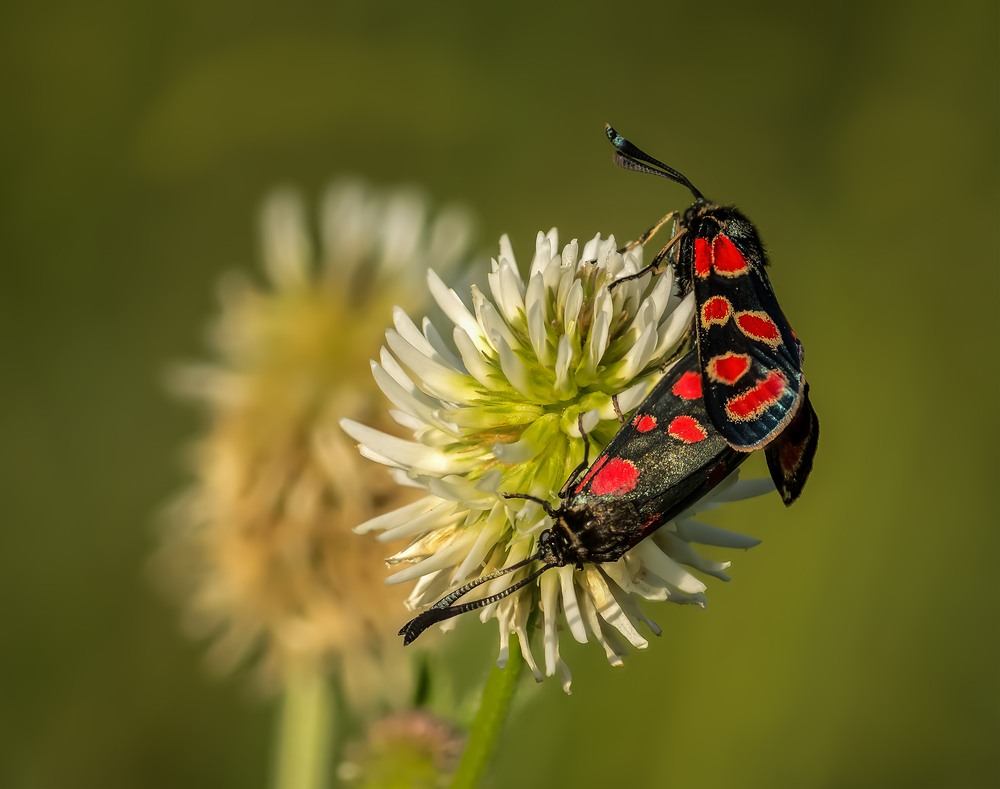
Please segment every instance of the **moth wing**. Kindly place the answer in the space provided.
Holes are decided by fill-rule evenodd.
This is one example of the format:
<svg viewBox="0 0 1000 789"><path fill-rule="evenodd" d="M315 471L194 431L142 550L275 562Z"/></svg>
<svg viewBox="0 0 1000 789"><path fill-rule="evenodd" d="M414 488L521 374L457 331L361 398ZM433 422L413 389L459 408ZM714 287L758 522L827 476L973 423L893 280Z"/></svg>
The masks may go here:
<svg viewBox="0 0 1000 789"><path fill-rule="evenodd" d="M785 428L765 449L765 455L772 478L786 506L790 506L798 499L811 472L818 444L819 432L819 421L808 395L808 382L805 386L801 405L793 418Z"/></svg>
<svg viewBox="0 0 1000 789"><path fill-rule="evenodd" d="M778 303L764 269L763 254L759 248L745 242L739 245L724 232L719 231L711 241L700 237L694 242L693 281L697 310L695 317L706 412L716 429L735 450L750 451L763 447L777 435L793 417L801 401L804 382L798 343Z"/></svg>
<svg viewBox="0 0 1000 789"><path fill-rule="evenodd" d="M747 455L732 451L711 423L705 410L697 355L689 352L667 372L606 447L573 490L572 497L580 496L594 503L620 501L628 501L642 523L644 534L653 530L724 479Z"/></svg>

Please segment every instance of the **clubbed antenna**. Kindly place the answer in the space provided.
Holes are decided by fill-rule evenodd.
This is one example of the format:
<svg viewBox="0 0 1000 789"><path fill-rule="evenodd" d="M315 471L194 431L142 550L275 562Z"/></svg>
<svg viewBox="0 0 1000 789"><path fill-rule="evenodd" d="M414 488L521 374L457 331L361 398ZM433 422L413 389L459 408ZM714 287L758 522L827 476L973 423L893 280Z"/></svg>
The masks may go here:
<svg viewBox="0 0 1000 789"><path fill-rule="evenodd" d="M406 624L398 633L404 637L404 646L411 643L430 626L466 612L482 608L511 594L537 578L545 571L555 565L546 564L526 578L502 591L489 597L452 607L452 603L473 589L496 578L521 568L539 559L541 555L541 551L511 566L479 578L450 593Z"/></svg>
<svg viewBox="0 0 1000 789"><path fill-rule="evenodd" d="M647 173L659 176L687 186L697 200L702 201L706 200L703 196L684 175L647 154L616 132L610 124L606 124L606 134L617 150L614 159L616 164L624 169Z"/></svg>

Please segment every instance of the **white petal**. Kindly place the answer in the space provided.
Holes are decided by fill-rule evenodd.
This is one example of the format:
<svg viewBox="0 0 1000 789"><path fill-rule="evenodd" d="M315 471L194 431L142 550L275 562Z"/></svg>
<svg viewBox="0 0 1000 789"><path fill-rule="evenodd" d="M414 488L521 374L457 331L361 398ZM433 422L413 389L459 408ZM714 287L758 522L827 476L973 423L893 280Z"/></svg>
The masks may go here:
<svg viewBox="0 0 1000 789"><path fill-rule="evenodd" d="M617 667L624 666L620 653L609 642L601 628L600 620L593 602L589 594L584 594L582 601L583 621L587 628L588 634L593 636L605 649L607 659L612 666Z"/></svg>
<svg viewBox="0 0 1000 789"><path fill-rule="evenodd" d="M638 554L647 568L665 581L686 594L693 594L703 592L708 588L700 581L665 554L651 540L644 540L632 550Z"/></svg>
<svg viewBox="0 0 1000 789"><path fill-rule="evenodd" d="M430 572L445 569L455 564L463 557L475 536L469 532L465 532L450 544L438 550L423 560L387 577L384 582L388 585L394 585L415 579Z"/></svg>
<svg viewBox="0 0 1000 789"><path fill-rule="evenodd" d="M609 344L609 318L605 312L598 312L590 329L586 345L584 362L580 372L587 377L596 376L598 366Z"/></svg>
<svg viewBox="0 0 1000 789"><path fill-rule="evenodd" d="M695 307L693 291L685 297L680 304L659 327L655 354L662 355L676 344L691 325Z"/></svg>
<svg viewBox="0 0 1000 789"><path fill-rule="evenodd" d="M638 632L616 601L597 567L587 566L586 571L586 576L595 605L600 616L617 630L634 646L638 648L647 648L648 642Z"/></svg>
<svg viewBox="0 0 1000 789"><path fill-rule="evenodd" d="M536 234L535 251L531 262L529 279L533 277L538 273L544 272L554 255L556 247L552 246L547 236L540 231Z"/></svg>
<svg viewBox="0 0 1000 789"><path fill-rule="evenodd" d="M542 366L547 367L551 365L552 359L552 350L547 338L546 311L544 303L536 302L528 309L527 319L529 338L537 359ZM541 277L537 275L532 279L532 283L539 282Z"/></svg>
<svg viewBox="0 0 1000 789"><path fill-rule="evenodd" d="M500 313L508 324L514 325L523 320L525 309L523 298L524 294L524 288L516 269L511 262L505 258L496 264L496 270L487 276L493 296Z"/></svg>
<svg viewBox="0 0 1000 789"><path fill-rule="evenodd" d="M566 566L555 569L561 583L563 605L567 623L575 640L580 643L587 643L587 632L580 609L575 591L574 570L573 566Z"/></svg>
<svg viewBox="0 0 1000 789"><path fill-rule="evenodd" d="M582 283L578 280L574 280L567 296L564 312L564 318L563 322L566 327L574 323L578 320L583 301L583 290Z"/></svg>
<svg viewBox="0 0 1000 789"><path fill-rule="evenodd" d="M506 525L505 518L490 516L481 526L479 532L474 543L469 549L468 554L461 564L454 573L452 579L453 583L460 584L465 582L473 571L477 569L497 543Z"/></svg>
<svg viewBox="0 0 1000 789"><path fill-rule="evenodd" d="M543 618L544 632L544 648L545 670L546 676L552 676L555 672L559 656L557 625L559 581L558 577L550 571L542 575L540 580L541 594L541 608L544 614Z"/></svg>
<svg viewBox="0 0 1000 789"><path fill-rule="evenodd" d="M566 663L560 659L558 662L558 666L560 673L562 690L568 695L572 695L571 687L572 681L572 675Z"/></svg>
<svg viewBox="0 0 1000 789"><path fill-rule="evenodd" d="M637 374L643 370L648 362L652 359L657 340L657 333L655 325L648 325L636 343L615 366L611 377L621 385L630 382Z"/></svg>
<svg viewBox="0 0 1000 789"><path fill-rule="evenodd" d="M687 518L676 520L676 534L682 539L692 543L738 549L748 549L760 544L760 540L749 536L706 524Z"/></svg>
<svg viewBox="0 0 1000 789"><path fill-rule="evenodd" d="M731 562L716 562L710 561L701 556L686 542L669 531L661 529L653 537L654 541L676 562L688 566L726 582L732 579L723 571L731 566Z"/></svg>
<svg viewBox="0 0 1000 789"><path fill-rule="evenodd" d="M580 261L596 261L598 256L598 246L601 242L601 235L599 232L595 237L586 243L580 256Z"/></svg>
<svg viewBox="0 0 1000 789"><path fill-rule="evenodd" d="M501 260L507 259L516 269L517 263L513 250L513 248L508 235L505 234L501 236L499 243L500 255Z"/></svg>
<svg viewBox="0 0 1000 789"><path fill-rule="evenodd" d="M421 331L416 326L401 307L395 306L393 310L393 323L398 333L418 351L432 360L443 366L454 369L453 365L447 360L434 348Z"/></svg>
<svg viewBox="0 0 1000 789"><path fill-rule="evenodd" d="M501 367L508 381L518 393L527 398L533 397L529 371L511 349L503 336L497 331L492 337L499 354Z"/></svg>
<svg viewBox="0 0 1000 789"><path fill-rule="evenodd" d="M618 585L614 584L609 584L609 588L616 600L630 620L644 622L655 636L660 636L663 630L652 620L645 615L635 598ZM606 569L607 565L602 565L602 570Z"/></svg>
<svg viewBox="0 0 1000 789"><path fill-rule="evenodd" d="M448 431L454 435L458 435L458 430L453 426L439 421L436 416L436 411L440 410L442 403L418 391L416 396L405 389L376 362L372 361L370 363L374 380L381 390L390 401L405 413L418 420L424 425L433 425Z"/></svg>
<svg viewBox="0 0 1000 789"><path fill-rule="evenodd" d="M430 448L420 444L393 437L349 419L342 419L339 423L345 432L361 444L359 450L368 457L375 455L387 459L393 464L440 476L446 474L460 474L471 470L482 464L482 453L470 454L460 458L449 455L437 449Z"/></svg>
<svg viewBox="0 0 1000 789"><path fill-rule="evenodd" d="M432 270L428 270L428 286L433 297L441 309L455 325L465 330L480 351L487 352L492 350L482 332L476 319L453 289L448 289L438 275Z"/></svg>
<svg viewBox="0 0 1000 789"><path fill-rule="evenodd" d="M423 334L431 346L441 358L443 363L447 366L453 367L461 372L465 372L464 368L461 362L447 345L429 318L424 317L422 324Z"/></svg>
<svg viewBox="0 0 1000 789"><path fill-rule="evenodd" d="M388 529L375 537L380 542L390 542L417 537L429 531L454 525L465 514L459 510L453 502L438 499L439 503L429 511L391 529Z"/></svg>
<svg viewBox="0 0 1000 789"><path fill-rule="evenodd" d="M365 534L373 530L383 530L390 529L408 522L430 510L441 502L436 496L427 496L415 502L369 520L356 526L351 530L358 534Z"/></svg>
<svg viewBox="0 0 1000 789"><path fill-rule="evenodd" d="M515 611L514 620L515 631L518 635L520 648L523 656L537 683L543 681L543 676L536 663L530 645L530 640L526 630L526 623L532 608L530 602L531 596L523 592L514 594L515 599L514 606Z"/></svg>
<svg viewBox="0 0 1000 789"><path fill-rule="evenodd" d="M659 378L659 375L654 379L645 379L635 384L617 396L619 408L623 414L626 414L638 406L647 396Z"/></svg>
<svg viewBox="0 0 1000 789"><path fill-rule="evenodd" d="M495 345L492 341L494 334L500 334L511 348L521 348L520 343L511 331L506 322L497 311L493 305L474 284L471 289L475 310L479 325L487 340L491 341L492 346L496 349Z"/></svg>
<svg viewBox="0 0 1000 789"><path fill-rule="evenodd" d="M498 386L493 368L484 358L480 350L464 329L456 326L454 330L453 338L459 350L463 363L469 374L481 384L491 390L496 390Z"/></svg>
<svg viewBox="0 0 1000 789"><path fill-rule="evenodd" d="M462 401L474 392L469 377L434 361L421 353L392 329L388 329L385 334L388 346L401 362L413 371L430 394L448 401Z"/></svg>
<svg viewBox="0 0 1000 789"><path fill-rule="evenodd" d="M560 340L559 344L555 371L556 375L554 387L554 391L560 395L570 395L575 389L570 377L570 367L572 360L572 346L569 337L563 335Z"/></svg>

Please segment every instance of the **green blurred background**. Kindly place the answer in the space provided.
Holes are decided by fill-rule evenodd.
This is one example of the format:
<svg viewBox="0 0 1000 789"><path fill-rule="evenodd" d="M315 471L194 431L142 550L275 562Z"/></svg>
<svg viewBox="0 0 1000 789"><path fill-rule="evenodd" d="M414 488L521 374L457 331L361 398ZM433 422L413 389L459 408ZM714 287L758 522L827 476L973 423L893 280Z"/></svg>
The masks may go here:
<svg viewBox="0 0 1000 789"><path fill-rule="evenodd" d="M822 787L986 787L1000 784L997 464L998 170L998 7L996 2L680 3L493 6L292 2L19 2L0 7L0 340L4 369L0 391L0 597L0 787L259 787L267 784L274 713L241 676L214 681L203 670L203 647L180 636L178 612L153 592L147 574L155 514L186 481L180 450L198 431L199 417L163 394L163 371L174 361L204 357L204 326L216 309L213 286L224 269L257 269L255 214L262 194L277 183L296 182L314 196L329 177L348 171L384 184L421 183L437 201L460 200L480 211L483 249L507 231L525 264L537 230L557 225L564 240L603 232L629 239L690 198L680 186L614 168L604 122L686 174L712 199L737 203L757 222L773 258L772 282L808 351L807 368L824 433L813 477L802 501L786 512L775 497L731 507L713 521L763 538L763 546L733 557L732 584L710 583L707 611L646 605L665 635L614 671L596 645L563 644L576 681L570 698L551 680L536 690L529 679L496 756L494 772L523 786ZM462 672L485 674L495 655L495 628L464 622L449 654Z"/></svg>

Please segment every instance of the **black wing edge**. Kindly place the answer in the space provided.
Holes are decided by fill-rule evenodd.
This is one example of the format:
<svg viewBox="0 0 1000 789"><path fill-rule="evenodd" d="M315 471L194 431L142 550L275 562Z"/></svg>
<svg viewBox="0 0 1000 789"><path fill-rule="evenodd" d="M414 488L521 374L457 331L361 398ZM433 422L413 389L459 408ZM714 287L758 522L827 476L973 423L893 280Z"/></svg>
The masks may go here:
<svg viewBox="0 0 1000 789"><path fill-rule="evenodd" d="M785 429L764 448L767 462L773 480L786 506L791 506L799 497L811 472L817 448L820 429L818 417L808 396L809 387L807 382L804 388L802 401L797 412Z"/></svg>

